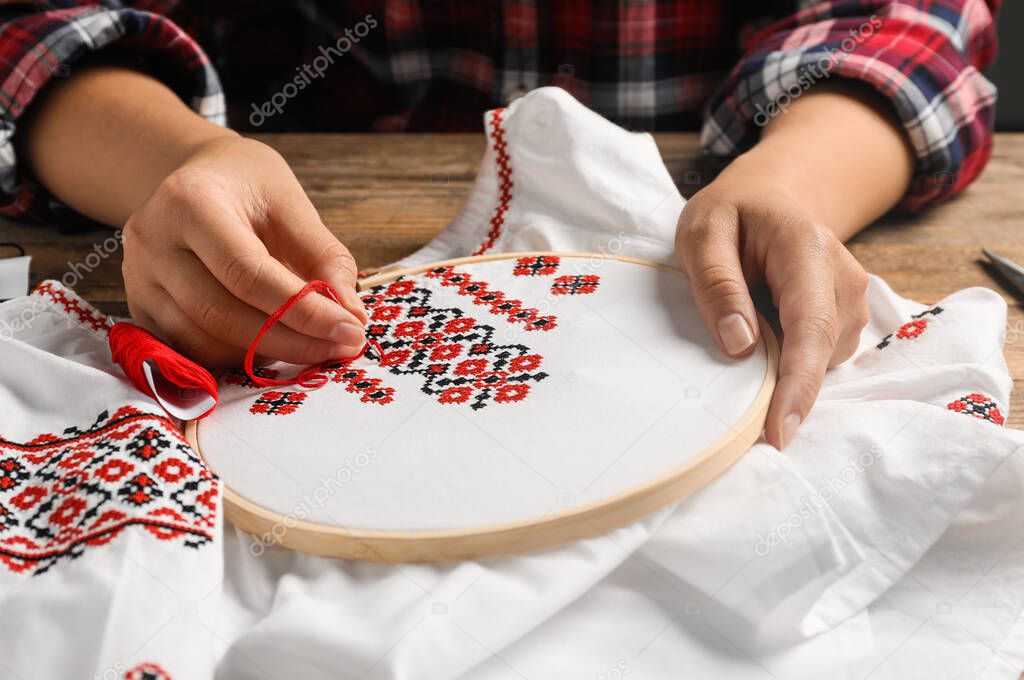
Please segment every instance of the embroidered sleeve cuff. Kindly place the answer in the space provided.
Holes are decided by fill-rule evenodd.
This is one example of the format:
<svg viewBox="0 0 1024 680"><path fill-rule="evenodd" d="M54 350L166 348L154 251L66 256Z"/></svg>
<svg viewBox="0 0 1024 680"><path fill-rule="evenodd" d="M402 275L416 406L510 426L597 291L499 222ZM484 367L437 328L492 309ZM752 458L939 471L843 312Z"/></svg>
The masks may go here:
<svg viewBox="0 0 1024 680"><path fill-rule="evenodd" d="M39 184L19 172L14 142L20 118L49 81L70 75L76 62L86 55L112 46L145 59L148 66L200 114L215 123L225 125L225 105L218 77L199 45L178 26L163 16L133 9L85 6L66 9L30 13L0 23L0 147L0 215L17 218L43 218L49 211L49 201L53 200Z"/></svg>
<svg viewBox="0 0 1024 680"><path fill-rule="evenodd" d="M756 46L734 70L724 88L713 97L701 137L702 148L714 158L725 162L756 144L762 128L774 116L783 115L794 100L816 83L835 77L866 82L891 101L916 153L915 176L901 207L916 211L957 194L979 175L990 155L996 95L994 86L977 70L993 58L994 46L991 19L982 5L989 23L972 33L965 21L958 30L921 10L904 9L891 16L832 18L807 22L811 17L806 10L788 21L798 26L764 33ZM818 3L817 12L830 11L821 7L833 3Z"/></svg>

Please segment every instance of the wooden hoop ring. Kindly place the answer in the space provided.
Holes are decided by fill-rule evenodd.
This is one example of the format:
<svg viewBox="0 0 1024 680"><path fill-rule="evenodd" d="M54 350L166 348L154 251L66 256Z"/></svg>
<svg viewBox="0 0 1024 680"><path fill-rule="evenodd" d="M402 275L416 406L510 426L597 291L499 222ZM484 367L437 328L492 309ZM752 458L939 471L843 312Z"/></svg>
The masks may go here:
<svg viewBox="0 0 1024 680"><path fill-rule="evenodd" d="M726 470L760 438L777 377L779 344L768 322L758 313L761 340L766 350L766 370L764 380L750 407L728 433L683 464L639 486L600 501L529 520L473 528L432 531L381 531L359 530L304 521L270 511L223 485L225 519L256 537L274 536L274 543L298 551L320 556L388 563L456 561L535 551L603 534L641 518L701 488ZM407 275L415 275L436 267L535 256L581 257L617 260L661 269L685 276L679 268L643 259L591 253L518 252L450 259L417 267L382 271L359 281L359 291ZM198 438L198 420L186 423L185 439L202 459Z"/></svg>

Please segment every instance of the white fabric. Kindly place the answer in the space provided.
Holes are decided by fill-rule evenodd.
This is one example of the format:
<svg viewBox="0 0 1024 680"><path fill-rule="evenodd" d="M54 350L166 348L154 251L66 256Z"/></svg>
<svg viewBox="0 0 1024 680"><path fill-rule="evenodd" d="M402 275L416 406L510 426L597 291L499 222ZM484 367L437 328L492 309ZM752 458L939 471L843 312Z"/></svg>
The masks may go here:
<svg viewBox="0 0 1024 680"><path fill-rule="evenodd" d="M217 410L198 425L199 449L226 485L244 497L285 516L296 509L296 496L311 494L306 520L351 528L398 531L475 529L514 522L529 523L611 499L679 469L721 441L736 438L735 427L761 392L768 364L763 344L742 360L731 360L717 349L693 302L688 280L675 271L618 260L563 255L538 262L536 257L500 259L444 269L445 274L522 304L513 320L433 272L403 278L366 294L372 339L382 347L383 357L360 357L345 367L391 391L384 402L363 401L347 380L313 390L225 384ZM304 400L289 413L262 411L259 400L283 392ZM418 338L439 338L431 348L416 350ZM267 369L294 374L294 366L274 365ZM495 347L491 352L473 353L480 346ZM453 322L465 327L444 333Z"/></svg>
<svg viewBox="0 0 1024 680"><path fill-rule="evenodd" d="M258 678L525 678L571 677L820 678L1017 678L1024 665L1024 526L1024 465L1021 433L946 407L972 393L983 394L1006 415L1011 385L1002 356L1005 306L998 296L980 288L953 293L934 308L903 299L875 278L868 293L873 318L855 358L830 373L817 404L784 454L759 443L725 475L678 505L613 533L539 554L440 566L344 563L261 545L231 527L189 554L134 527L39 576L8 573L0 563L0 598L10 615L0 625L1 662L22 677L61 677L151 658L177 677ZM599 250L613 241L622 254L669 258L676 214L682 204L648 136L626 133L590 113L560 90L540 89L513 103L503 118L514 189L495 250ZM49 304L40 319L0 346L0 433L17 440L92 422L98 410L129 402L156 412L156 404L130 392L99 346ZM409 262L467 254L485 240L499 188L491 148L472 197L452 228ZM13 324L34 296L0 306L0 321ZM924 330L883 339L923 312ZM212 583L203 595L190 596L195 585ZM177 602L189 602L186 614L174 613ZM170 589L144 575L157 573ZM165 646L180 631L178 647Z"/></svg>

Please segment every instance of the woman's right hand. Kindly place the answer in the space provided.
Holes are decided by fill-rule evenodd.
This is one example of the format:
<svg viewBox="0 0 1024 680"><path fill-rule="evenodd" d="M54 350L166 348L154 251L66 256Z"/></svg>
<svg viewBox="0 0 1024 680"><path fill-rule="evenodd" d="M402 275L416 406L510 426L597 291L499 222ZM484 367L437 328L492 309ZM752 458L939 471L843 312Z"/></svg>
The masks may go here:
<svg viewBox="0 0 1024 680"><path fill-rule="evenodd" d="M322 279L339 291L341 305L321 295L306 296L284 315L259 344L258 355L297 364L309 364L358 353L363 344L367 314L355 290L357 268L351 253L328 230L284 159L273 149L257 141L228 133L202 145L162 181L151 195L129 218L123 228L124 250L123 275L132 320L200 363L209 366L239 365L247 347L271 313L310 280Z"/></svg>

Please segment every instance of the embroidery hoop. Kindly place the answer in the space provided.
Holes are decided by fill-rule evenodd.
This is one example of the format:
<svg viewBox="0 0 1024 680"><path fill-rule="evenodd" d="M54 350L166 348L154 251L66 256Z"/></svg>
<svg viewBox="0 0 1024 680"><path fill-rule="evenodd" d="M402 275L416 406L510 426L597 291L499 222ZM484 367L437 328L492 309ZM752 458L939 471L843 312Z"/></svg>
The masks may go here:
<svg viewBox="0 0 1024 680"><path fill-rule="evenodd" d="M676 467L630 489L589 504L562 510L534 519L460 529L398 531L356 529L301 520L270 510L234 491L226 482L222 484L225 518L254 537L274 536L276 544L301 552L328 557L391 563L457 561L513 553L526 553L600 535L637 520L703 487L733 464L759 439L777 378L779 345L769 323L758 313L760 336L766 355L765 377L755 397L737 421L728 424L729 432ZM538 251L469 256L407 268L396 268L378 272L358 281L359 291L406 276L421 274L439 266L455 266L525 257L546 256L609 259L658 269L686 277L681 270L654 261L594 253L559 253ZM205 458L199 445L198 428L203 421L193 420L186 423L185 438L201 458ZM285 526L283 533L274 532Z"/></svg>

